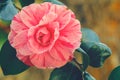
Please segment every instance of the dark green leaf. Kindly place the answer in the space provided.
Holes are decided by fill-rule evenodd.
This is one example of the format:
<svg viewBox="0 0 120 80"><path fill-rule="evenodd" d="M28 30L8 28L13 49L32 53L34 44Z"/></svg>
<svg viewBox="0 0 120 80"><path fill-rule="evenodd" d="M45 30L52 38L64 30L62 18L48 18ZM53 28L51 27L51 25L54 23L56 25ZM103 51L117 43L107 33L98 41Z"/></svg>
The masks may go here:
<svg viewBox="0 0 120 80"><path fill-rule="evenodd" d="M83 37L82 38L82 42L80 46L84 51L88 54L90 63L89 65L90 65L94 67L98 67L102 66L105 60L111 55L111 51L109 47L106 45L102 43L101 44L99 38L95 32L87 28L82 28L82 33Z"/></svg>
<svg viewBox="0 0 120 80"><path fill-rule="evenodd" d="M8 0L0 0L0 3L3 3L7 1Z"/></svg>
<svg viewBox="0 0 120 80"><path fill-rule="evenodd" d="M13 4L14 3L10 0L8 0L1 6L0 7L0 20L11 21L12 20L14 16L18 11Z"/></svg>
<svg viewBox="0 0 120 80"><path fill-rule="evenodd" d="M113 70L110 74L108 80L120 80L120 66L119 66L114 69Z"/></svg>
<svg viewBox="0 0 120 80"><path fill-rule="evenodd" d="M93 31L91 29L87 28L83 28L81 29L82 33L82 42L80 47L87 52L88 52L89 49L93 44L101 42L100 41L98 35Z"/></svg>
<svg viewBox="0 0 120 80"><path fill-rule="evenodd" d="M19 0L22 6L22 7L27 6L35 2L35 0Z"/></svg>
<svg viewBox="0 0 120 80"><path fill-rule="evenodd" d="M111 55L111 51L109 47L106 45L102 43L96 43L92 46L91 47L88 51L88 54L90 58L90 65L94 67L101 67L106 59Z"/></svg>
<svg viewBox="0 0 120 80"><path fill-rule="evenodd" d="M80 47L87 53L88 53L88 50L97 42L85 41L81 43Z"/></svg>
<svg viewBox="0 0 120 80"><path fill-rule="evenodd" d="M87 53L83 50L80 48L79 48L76 50L82 54L82 58L83 70L84 72L86 70L89 64L89 57Z"/></svg>
<svg viewBox="0 0 120 80"><path fill-rule="evenodd" d="M94 77L87 72L85 72L84 75L84 80L96 80Z"/></svg>
<svg viewBox="0 0 120 80"><path fill-rule="evenodd" d="M4 43L7 39L7 33L5 32L0 28L0 51L1 49L1 48Z"/></svg>
<svg viewBox="0 0 120 80"><path fill-rule="evenodd" d="M44 2L52 2L53 4L64 5L63 3L58 0L44 0Z"/></svg>
<svg viewBox="0 0 120 80"><path fill-rule="evenodd" d="M16 50L10 46L9 41L6 41L1 50L0 55L0 64L3 71L4 75L12 75L20 73L29 68L29 67L24 64L20 61L18 59L16 56Z"/></svg>
<svg viewBox="0 0 120 80"><path fill-rule="evenodd" d="M69 63L64 66L60 68L57 68L53 70L50 76L50 79L48 80L82 80L82 73L76 66L71 63Z"/></svg>
<svg viewBox="0 0 120 80"><path fill-rule="evenodd" d="M0 3L4 3L8 1L9 0L0 0ZM12 0L12 1L13 1L14 0Z"/></svg>
<svg viewBox="0 0 120 80"><path fill-rule="evenodd" d="M90 41L93 42L100 42L98 35L92 30L88 28L83 28L81 29L82 33L82 42Z"/></svg>

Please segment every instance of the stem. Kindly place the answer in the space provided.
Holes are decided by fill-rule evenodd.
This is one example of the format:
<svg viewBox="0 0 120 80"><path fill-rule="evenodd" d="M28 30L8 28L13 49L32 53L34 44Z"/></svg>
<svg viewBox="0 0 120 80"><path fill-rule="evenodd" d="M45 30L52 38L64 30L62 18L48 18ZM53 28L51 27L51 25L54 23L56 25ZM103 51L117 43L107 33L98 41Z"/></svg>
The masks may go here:
<svg viewBox="0 0 120 80"><path fill-rule="evenodd" d="M86 72L82 72L82 79L84 80L84 73Z"/></svg>
<svg viewBox="0 0 120 80"><path fill-rule="evenodd" d="M82 70L83 67L82 64L81 64L78 62L77 61L74 57L73 62L76 63L80 70Z"/></svg>
<svg viewBox="0 0 120 80"><path fill-rule="evenodd" d="M82 54L82 62L83 68L82 69L84 72L87 68L89 64L89 57L87 53L81 48L79 48L75 50Z"/></svg>
<svg viewBox="0 0 120 80"><path fill-rule="evenodd" d="M83 49L79 48L75 50L79 52L81 52L79 53L87 54Z"/></svg>
<svg viewBox="0 0 120 80"><path fill-rule="evenodd" d="M78 62L77 61L74 57L73 61L78 65L79 68L82 72L82 79L84 80L84 75L85 71L87 68L89 64L89 57L87 53L81 48L77 48L79 49L76 49L76 51L82 54L82 64L81 64Z"/></svg>
<svg viewBox="0 0 120 80"><path fill-rule="evenodd" d="M77 61L75 58L71 61L73 61L75 63L82 72L82 79L84 80L84 76L83 65L78 62Z"/></svg>
<svg viewBox="0 0 120 80"><path fill-rule="evenodd" d="M20 12L21 8L19 8L19 7L15 5L15 6Z"/></svg>

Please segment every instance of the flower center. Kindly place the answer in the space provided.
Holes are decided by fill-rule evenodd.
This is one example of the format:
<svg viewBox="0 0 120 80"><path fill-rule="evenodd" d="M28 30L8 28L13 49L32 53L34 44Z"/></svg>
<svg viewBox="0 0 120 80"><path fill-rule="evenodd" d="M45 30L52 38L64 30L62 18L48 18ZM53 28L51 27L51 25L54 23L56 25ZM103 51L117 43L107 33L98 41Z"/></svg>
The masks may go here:
<svg viewBox="0 0 120 80"><path fill-rule="evenodd" d="M50 33L47 29L48 28L44 27L40 29L37 34L37 41L40 45L45 46L49 45L50 41L51 34Z"/></svg>

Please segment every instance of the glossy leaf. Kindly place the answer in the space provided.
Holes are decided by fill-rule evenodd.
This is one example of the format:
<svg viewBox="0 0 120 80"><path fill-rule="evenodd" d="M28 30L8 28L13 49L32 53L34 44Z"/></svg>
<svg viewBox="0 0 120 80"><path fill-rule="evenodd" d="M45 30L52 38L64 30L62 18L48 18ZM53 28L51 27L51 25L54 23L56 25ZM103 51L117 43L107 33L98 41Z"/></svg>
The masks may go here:
<svg viewBox="0 0 120 80"><path fill-rule="evenodd" d="M87 54L88 52L88 50L97 42L84 41L86 42L82 42L80 46Z"/></svg>
<svg viewBox="0 0 120 80"><path fill-rule="evenodd" d="M88 52L89 48L96 43L99 43L100 41L98 36L95 32L88 28L83 28L81 29L82 33L82 39L80 47L87 52Z"/></svg>
<svg viewBox="0 0 120 80"><path fill-rule="evenodd" d="M106 45L100 42L99 38L95 32L87 28L82 28L82 33L83 37L82 38L82 42L80 46L88 55L89 57L89 63L90 61L89 65L93 67L101 67L106 59L111 55L111 51L109 47Z"/></svg>
<svg viewBox="0 0 120 80"><path fill-rule="evenodd" d="M88 54L90 58L90 65L94 67L101 67L106 59L111 55L111 51L109 47L106 45L102 43L96 43L88 50Z"/></svg>
<svg viewBox="0 0 120 80"><path fill-rule="evenodd" d="M89 64L89 57L87 53L83 50L80 48L79 48L76 50L82 54L82 63L83 67L82 71L85 71L87 68Z"/></svg>
<svg viewBox="0 0 120 80"><path fill-rule="evenodd" d="M100 42L98 35L92 30L88 28L83 28L81 29L82 33L82 42L90 41L93 42Z"/></svg>
<svg viewBox="0 0 120 80"><path fill-rule="evenodd" d="M82 73L76 66L71 63L67 63L66 65L60 68L57 68L53 70L50 76L50 79L48 80L82 80Z"/></svg>
<svg viewBox="0 0 120 80"><path fill-rule="evenodd" d="M35 2L35 0L19 0L21 4L22 7L27 6Z"/></svg>
<svg viewBox="0 0 120 80"><path fill-rule="evenodd" d="M114 69L113 70L110 74L108 80L120 80L120 66L119 66Z"/></svg>
<svg viewBox="0 0 120 80"><path fill-rule="evenodd" d="M0 51L1 49L1 48L4 43L7 39L7 33L5 32L0 28Z"/></svg>
<svg viewBox="0 0 120 80"><path fill-rule="evenodd" d="M58 0L44 0L44 2L51 2L55 4L61 5L65 5L63 3Z"/></svg>
<svg viewBox="0 0 120 80"><path fill-rule="evenodd" d="M94 77L87 72L85 72L84 75L84 80L96 80Z"/></svg>
<svg viewBox="0 0 120 80"><path fill-rule="evenodd" d="M5 76L6 75L12 75L20 73L24 71L29 68L28 66L24 64L20 61L18 59L16 56L16 50L10 46L9 42L7 41L6 41L2 48L0 52L0 63L2 70Z"/></svg>

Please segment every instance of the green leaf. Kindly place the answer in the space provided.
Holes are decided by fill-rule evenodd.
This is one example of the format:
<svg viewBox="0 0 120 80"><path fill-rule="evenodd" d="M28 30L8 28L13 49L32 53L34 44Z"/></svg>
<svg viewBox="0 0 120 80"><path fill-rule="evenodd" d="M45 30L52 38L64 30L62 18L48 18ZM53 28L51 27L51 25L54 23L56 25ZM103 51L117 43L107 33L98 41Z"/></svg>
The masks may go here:
<svg viewBox="0 0 120 80"><path fill-rule="evenodd" d="M0 28L0 51L1 49L1 48L4 43L7 39L7 33L5 32Z"/></svg>
<svg viewBox="0 0 120 80"><path fill-rule="evenodd" d="M83 49L79 48L75 51L77 51L81 53L82 55L82 61L83 69L81 70L85 71L87 68L89 64L89 56L88 55Z"/></svg>
<svg viewBox="0 0 120 80"><path fill-rule="evenodd" d="M88 50L88 54L90 58L90 65L93 67L101 67L104 63L105 60L111 55L111 51L109 47L106 45L102 43L95 43L95 44L91 46L92 47Z"/></svg>
<svg viewBox="0 0 120 80"><path fill-rule="evenodd" d="M96 80L94 77L87 72L85 72L84 75L84 80Z"/></svg>
<svg viewBox="0 0 120 80"><path fill-rule="evenodd" d="M99 38L95 32L87 28L82 28L82 33L83 37L82 38L82 42L80 46L88 55L89 57L89 63L90 61L89 65L93 67L101 67L106 59L111 55L111 51L109 47L106 45L100 42Z"/></svg>
<svg viewBox="0 0 120 80"><path fill-rule="evenodd" d="M22 7L27 6L35 2L35 0L19 0L21 4Z"/></svg>
<svg viewBox="0 0 120 80"><path fill-rule="evenodd" d="M108 80L120 80L120 66L119 66L114 69L113 70L110 74Z"/></svg>
<svg viewBox="0 0 120 80"><path fill-rule="evenodd" d="M0 7L0 20L10 21L9 22L13 19L14 16L18 11L13 4L14 3L10 0L8 0L1 6Z"/></svg>
<svg viewBox="0 0 120 80"><path fill-rule="evenodd" d="M0 52L0 64L3 71L4 75L12 75L20 73L24 71L29 68L28 66L24 64L20 61L18 59L16 56L16 50L14 48L13 49L9 43L9 41L6 41L2 48Z"/></svg>
<svg viewBox="0 0 120 80"><path fill-rule="evenodd" d="M44 2L50 2L54 4L63 5L65 5L63 3L58 0L44 0Z"/></svg>
<svg viewBox="0 0 120 80"><path fill-rule="evenodd" d="M81 29L82 33L82 39L80 47L87 52L88 52L89 49L93 44L101 42L100 41L98 35L92 30L88 28L83 28Z"/></svg>
<svg viewBox="0 0 120 80"><path fill-rule="evenodd" d="M83 28L81 29L82 33L82 42L90 41L93 42L100 42L98 35L92 30L88 28Z"/></svg>
<svg viewBox="0 0 120 80"><path fill-rule="evenodd" d="M88 51L95 43L96 45L96 42L86 41L84 42L82 42L80 46L82 49L88 53Z"/></svg>
<svg viewBox="0 0 120 80"><path fill-rule="evenodd" d="M71 63L67 63L66 65L60 68L57 68L53 70L50 76L50 79L48 80L83 80L82 77L82 73L76 66Z"/></svg>

